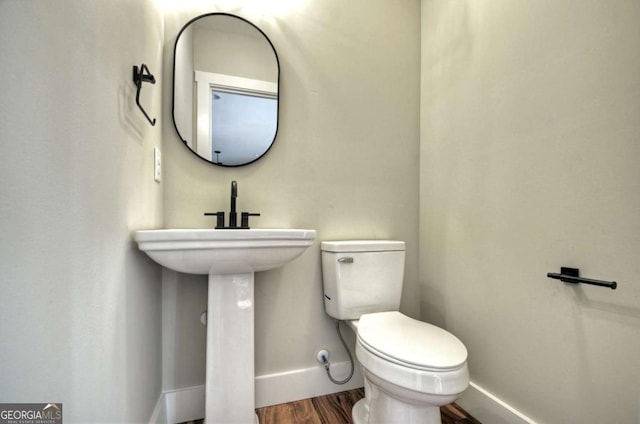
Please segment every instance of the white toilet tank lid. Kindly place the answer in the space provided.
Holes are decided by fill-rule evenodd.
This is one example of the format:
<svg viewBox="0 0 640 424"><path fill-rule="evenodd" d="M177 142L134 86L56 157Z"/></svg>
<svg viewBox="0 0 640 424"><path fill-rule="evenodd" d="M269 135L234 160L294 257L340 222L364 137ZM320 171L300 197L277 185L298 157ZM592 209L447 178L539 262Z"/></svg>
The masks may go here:
<svg viewBox="0 0 640 424"><path fill-rule="evenodd" d="M321 250L324 251L341 253L344 252L367 252L390 251L405 251L405 241L385 240L349 240L347 241L321 241Z"/></svg>
<svg viewBox="0 0 640 424"><path fill-rule="evenodd" d="M397 311L366 314L360 318L358 328L358 337L370 349L374 350L393 361L419 368L440 370L457 369L467 361L467 350L463 343L456 337L445 330L427 323L410 318Z"/></svg>

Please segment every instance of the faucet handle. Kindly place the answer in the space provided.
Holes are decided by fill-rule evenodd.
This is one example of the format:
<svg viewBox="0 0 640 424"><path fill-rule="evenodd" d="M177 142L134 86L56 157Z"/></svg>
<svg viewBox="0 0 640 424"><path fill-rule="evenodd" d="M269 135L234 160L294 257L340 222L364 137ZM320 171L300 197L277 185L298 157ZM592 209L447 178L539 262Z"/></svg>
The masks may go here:
<svg viewBox="0 0 640 424"><path fill-rule="evenodd" d="M215 229L224 229L225 227L225 212L223 211L221 212L209 213L205 212L204 215L207 216L215 216L217 217L216 221L216 225Z"/></svg>
<svg viewBox="0 0 640 424"><path fill-rule="evenodd" d="M256 213L242 212L241 215L241 229L250 229L249 224L249 217L252 216L260 216L260 213Z"/></svg>

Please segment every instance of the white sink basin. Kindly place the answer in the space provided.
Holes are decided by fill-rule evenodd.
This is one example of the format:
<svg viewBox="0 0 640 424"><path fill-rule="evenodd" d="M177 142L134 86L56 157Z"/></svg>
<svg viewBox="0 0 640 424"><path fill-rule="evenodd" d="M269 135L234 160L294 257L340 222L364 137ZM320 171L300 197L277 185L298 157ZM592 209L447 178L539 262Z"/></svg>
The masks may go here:
<svg viewBox="0 0 640 424"><path fill-rule="evenodd" d="M302 254L314 241L316 234L315 230L294 229L250 229L246 230L202 229L137 230L134 237L139 247L160 265L179 272L197 274L208 274L208 303L205 402L205 423L244 424L258 422L255 413L254 332L254 272L263 271L284 265Z"/></svg>
<svg viewBox="0 0 640 424"><path fill-rule="evenodd" d="M146 252L153 260L167 268L184 273L199 274L229 274L246 273L263 271L284 265L299 256L313 243L316 234L315 230L297 229L250 229L246 230L214 229L166 229L162 230L143 230L135 232L135 237L140 249Z"/></svg>

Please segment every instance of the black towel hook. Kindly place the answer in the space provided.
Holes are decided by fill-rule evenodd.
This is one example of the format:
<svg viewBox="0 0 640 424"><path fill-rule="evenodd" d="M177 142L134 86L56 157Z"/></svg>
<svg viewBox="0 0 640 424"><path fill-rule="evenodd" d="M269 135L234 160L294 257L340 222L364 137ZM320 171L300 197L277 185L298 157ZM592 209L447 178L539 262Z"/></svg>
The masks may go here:
<svg viewBox="0 0 640 424"><path fill-rule="evenodd" d="M155 78L150 72L147 66L143 63L140 67L136 66L133 66L133 80L136 85L137 89L136 98L136 103L145 116L152 126L155 126L156 119L151 119L144 109L141 105L139 100L142 84L143 82L147 82L153 84L156 82Z"/></svg>

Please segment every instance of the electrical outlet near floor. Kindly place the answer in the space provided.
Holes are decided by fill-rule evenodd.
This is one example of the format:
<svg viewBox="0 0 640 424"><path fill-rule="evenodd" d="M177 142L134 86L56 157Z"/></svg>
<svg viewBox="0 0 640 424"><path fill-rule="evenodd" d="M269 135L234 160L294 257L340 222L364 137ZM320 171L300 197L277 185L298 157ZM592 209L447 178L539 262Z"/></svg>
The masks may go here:
<svg viewBox="0 0 640 424"><path fill-rule="evenodd" d="M154 179L157 183L161 181L161 154L160 150L156 147L154 147Z"/></svg>
<svg viewBox="0 0 640 424"><path fill-rule="evenodd" d="M326 349L322 349L317 352L317 356L316 357L318 361L319 362L323 364L325 363L325 360L328 361L329 355L328 351Z"/></svg>

